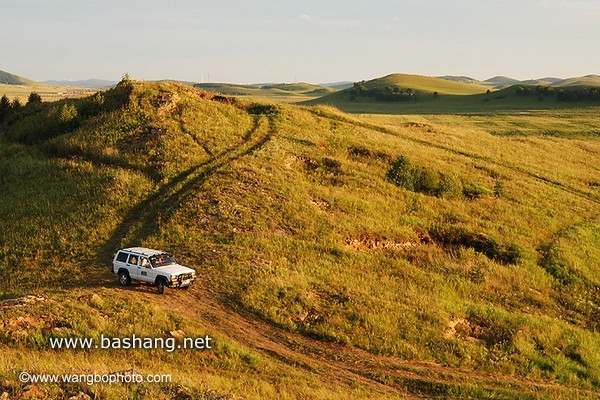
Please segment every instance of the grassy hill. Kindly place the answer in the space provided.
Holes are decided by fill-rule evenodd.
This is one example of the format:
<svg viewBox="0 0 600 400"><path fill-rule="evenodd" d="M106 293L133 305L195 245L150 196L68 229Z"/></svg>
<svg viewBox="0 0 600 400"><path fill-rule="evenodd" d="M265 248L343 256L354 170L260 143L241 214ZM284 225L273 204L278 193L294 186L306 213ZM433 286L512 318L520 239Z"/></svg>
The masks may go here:
<svg viewBox="0 0 600 400"><path fill-rule="evenodd" d="M489 87L465 82L464 80L453 80L445 78L439 78L426 76L405 74L391 74L384 77L365 82L363 83L368 89L383 88L394 86L405 88L412 88L415 92L426 93L430 93L437 92L441 94L446 94L461 95L479 93L484 93Z"/></svg>
<svg viewBox="0 0 600 400"><path fill-rule="evenodd" d="M66 97L80 97L92 94L98 90L93 88L75 87L66 88L59 85L52 85L38 82L15 75L0 70L0 97L6 96L12 101L17 98L21 103L25 104L30 93L34 92L40 95L44 101L52 101L62 99Z"/></svg>
<svg viewBox="0 0 600 400"><path fill-rule="evenodd" d="M593 75L588 75L581 77L570 78L558 81L553 84L560 87L563 86L593 86L600 87L600 76L591 74Z"/></svg>
<svg viewBox="0 0 600 400"><path fill-rule="evenodd" d="M322 96L326 94L334 92L336 90L329 87L305 83L301 83L285 84L287 83L273 84L242 85L223 83L198 83L193 86L208 91L221 94L228 95L270 99L288 102L294 102L306 100Z"/></svg>
<svg viewBox="0 0 600 400"><path fill-rule="evenodd" d="M521 111L572 108L598 105L600 98L600 86L593 75L582 78L576 78L551 82L520 83L499 89L494 89L482 84L465 83L469 80L448 77L438 78L414 75L393 74L385 77L367 81L355 82L354 87L299 103L306 105L331 105L346 112L356 113L419 114L450 113L490 113L508 111ZM496 77L485 82L503 87L507 82L518 82L505 77Z"/></svg>
<svg viewBox="0 0 600 400"><path fill-rule="evenodd" d="M13 85L28 85L30 86L35 85L38 83L27 79L4 71L0 71L0 84Z"/></svg>
<svg viewBox="0 0 600 400"><path fill-rule="evenodd" d="M457 115L349 115L327 106L305 107L231 98L172 83L123 81L113 89L82 99L29 105L5 117L0 126L0 329L0 391L15 397L67 398L82 392L94 398L402 398L595 398L600 387L599 282L600 254L600 151L597 108L533 114ZM200 282L188 291L167 290L161 297L151 285L120 287L109 269L116 249L133 244L171 250L183 264L197 269ZM134 335L153 338L212 337L212 349L51 349L50 338L123 337ZM171 382L122 384L50 383L28 385L17 380L22 370L31 374L115 374L125 370L147 375L170 374Z"/></svg>

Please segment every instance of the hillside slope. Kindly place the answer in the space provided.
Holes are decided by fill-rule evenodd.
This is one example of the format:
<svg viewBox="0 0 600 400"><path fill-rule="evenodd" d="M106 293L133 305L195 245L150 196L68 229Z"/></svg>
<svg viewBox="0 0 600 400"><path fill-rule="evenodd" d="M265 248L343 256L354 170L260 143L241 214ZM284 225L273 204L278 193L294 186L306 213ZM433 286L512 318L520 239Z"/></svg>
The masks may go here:
<svg viewBox="0 0 600 400"><path fill-rule="evenodd" d="M6 96L11 101L17 100L22 104L26 103L29 95L33 92L39 94L44 101L51 101L61 99L67 97L82 97L94 93L97 89L92 89L80 87L73 87L67 88L34 81L4 71L0 71L0 97Z"/></svg>
<svg viewBox="0 0 600 400"><path fill-rule="evenodd" d="M562 114L552 136L536 134L500 135L487 130L490 119L351 116L329 107L297 107L230 98L175 84L122 81L117 87L86 99L28 105L0 123L0 264L1 334L0 391L17 398L34 389L18 381L19 373L111 373L134 370L142 374L172 374L172 382L124 385L38 384L33 387L48 398L67 398L81 391L102 398L198 398L221 395L227 398L404 398L409 397L593 398L600 387L600 336L598 332L600 245L600 145L592 135L571 137L565 121L583 116ZM109 268L116 249L133 244L166 249L199 272L199 283L188 291L169 290L161 297L152 286L119 287ZM215 346L205 350L123 349L51 349L50 337L123 337L134 334L142 337L212 336ZM536 122L523 115L513 126ZM597 127L597 113L584 116Z"/></svg>
<svg viewBox="0 0 600 400"><path fill-rule="evenodd" d="M34 85L39 85L39 83L33 81L13 74L4 71L0 71L0 84L15 85L27 85L31 86Z"/></svg>
<svg viewBox="0 0 600 400"><path fill-rule="evenodd" d="M443 114L494 113L504 111L523 111L574 108L597 106L600 100L600 87L595 75L565 80L546 78L546 80L518 81L503 77L492 78L480 84L469 83L471 78L459 77L448 77L436 78L416 75L392 74L384 77L367 81L354 82L353 87L299 103L305 105L330 105L346 112L357 113L388 114ZM486 84L503 88L497 90Z"/></svg>
<svg viewBox="0 0 600 400"><path fill-rule="evenodd" d="M299 82L300 83L292 83L244 85L223 83L197 83L193 85L198 88L207 91L225 95L242 96L257 98L268 98L271 100L278 100L288 102L295 102L310 99L334 92L336 90L329 87Z"/></svg>

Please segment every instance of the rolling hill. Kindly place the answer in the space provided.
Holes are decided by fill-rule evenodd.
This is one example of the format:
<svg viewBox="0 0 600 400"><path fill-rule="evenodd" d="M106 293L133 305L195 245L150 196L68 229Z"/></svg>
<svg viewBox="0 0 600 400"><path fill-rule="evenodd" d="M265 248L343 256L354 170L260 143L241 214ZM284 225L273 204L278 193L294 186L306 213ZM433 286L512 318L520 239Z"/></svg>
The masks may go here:
<svg viewBox="0 0 600 400"><path fill-rule="evenodd" d="M282 83L276 84L265 84L245 85L222 83L200 83L194 84L195 87L212 92L227 95L275 99L286 101L300 101L319 97L335 91L335 89L325 86L309 84L300 82L291 84Z"/></svg>
<svg viewBox="0 0 600 400"><path fill-rule="evenodd" d="M463 80L453 80L445 78L439 78L426 76L405 74L391 74L384 77L368 81L364 83L368 89L383 88L391 86L395 86L405 88L410 88L417 92L428 93L437 92L441 94L466 95L466 94L483 93L489 88L483 85L474 84Z"/></svg>
<svg viewBox="0 0 600 400"><path fill-rule="evenodd" d="M17 99L24 104L27 100L30 93L34 92L40 95L44 101L52 101L62 99L66 97L80 97L91 94L97 91L97 88L73 87L67 88L60 86L56 86L46 83L41 83L6 72L0 70L0 97L5 96L12 100Z"/></svg>
<svg viewBox="0 0 600 400"><path fill-rule="evenodd" d="M39 85L39 83L33 81L4 71L0 71L0 84L11 85L21 85L28 86Z"/></svg>
<svg viewBox="0 0 600 400"><path fill-rule="evenodd" d="M600 258L600 152L597 110L579 109L534 114L412 115L350 115L328 106L299 106L223 96L175 83L123 81L113 88L86 98L27 105L4 116L0 124L0 217L0 392L12 397L67 398L80 394L103 399L271 398L364 399L415 398L595 398L600 388L599 278ZM198 284L186 291L168 290L164 296L148 285L119 286L109 268L117 248L136 245L165 249L199 273ZM123 338L132 336L164 339L212 337L214 345L211 349L119 348L51 348L50 339L63 338ZM170 381L88 385L84 382L36 383L18 381L26 374L170 376ZM421 77L390 76L365 87L408 81L414 90L467 95L472 85Z"/></svg>
<svg viewBox="0 0 600 400"><path fill-rule="evenodd" d="M105 89L113 86L118 82L109 80L97 79L87 79L83 80L50 80L42 82L48 85L56 86L73 87L79 87L101 89Z"/></svg>
<svg viewBox="0 0 600 400"><path fill-rule="evenodd" d="M595 86L600 87L600 76L592 74L593 75L588 75L581 77L570 78L558 81L553 83L553 86L561 87L572 86Z"/></svg>
<svg viewBox="0 0 600 400"><path fill-rule="evenodd" d="M600 83L595 75L563 80L556 78L543 78L546 80L519 81L504 77L496 77L481 83L468 77L453 77L449 76L438 78L404 74L393 74L368 81L355 82L353 87L300 103L310 105L325 104L334 106L346 112L361 113L417 114L422 113L462 113L537 110L595 106L600 98ZM487 85L494 85L502 88L495 89Z"/></svg>
<svg viewBox="0 0 600 400"><path fill-rule="evenodd" d="M596 86L600 87L600 76L596 75L588 75L581 77L575 77L564 79L563 78L549 77L526 80L519 80L503 76L497 76L486 80L481 83L487 84L499 89L517 85L539 85L559 87L576 86Z"/></svg>

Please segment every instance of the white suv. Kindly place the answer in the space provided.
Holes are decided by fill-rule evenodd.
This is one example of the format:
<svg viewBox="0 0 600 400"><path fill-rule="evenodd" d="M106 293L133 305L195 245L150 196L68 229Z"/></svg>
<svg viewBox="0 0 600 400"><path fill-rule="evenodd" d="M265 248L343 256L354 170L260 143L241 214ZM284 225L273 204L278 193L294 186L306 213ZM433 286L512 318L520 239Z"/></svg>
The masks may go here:
<svg viewBox="0 0 600 400"><path fill-rule="evenodd" d="M113 260L113 273L119 274L119 284L126 286L130 284L132 279L156 284L158 289L158 293L162 294L165 287L187 288L196 280L196 274L195 270L179 265L175 260L171 254L160 250L138 247L120 249L116 254Z"/></svg>

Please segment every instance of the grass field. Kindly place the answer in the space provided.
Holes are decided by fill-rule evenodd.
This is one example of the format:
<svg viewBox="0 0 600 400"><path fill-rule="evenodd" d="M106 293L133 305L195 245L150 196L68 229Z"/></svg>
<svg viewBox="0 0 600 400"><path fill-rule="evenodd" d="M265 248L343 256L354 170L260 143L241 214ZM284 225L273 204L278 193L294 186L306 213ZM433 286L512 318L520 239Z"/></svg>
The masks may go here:
<svg viewBox="0 0 600 400"><path fill-rule="evenodd" d="M228 99L175 83L125 82L92 98L45 103L25 109L0 126L0 309L0 390L15 399L37 390L44 398L67 398L82 392L93 398L420 398L595 398L600 387L598 268L600 264L600 151L598 106L526 112L409 112L393 113L370 102L356 115L328 106L304 106L259 102L250 98ZM197 269L200 282L188 291L169 291L161 297L152 286L119 287L109 268L116 249L133 244L172 250L183 264ZM178 331L189 337L212 336L215 347L203 350L125 349L51 349L50 337L169 337ZM141 374L171 374L172 382L125 384L50 383L29 385L18 381L18 374L104 374L133 370Z"/></svg>
<svg viewBox="0 0 600 400"><path fill-rule="evenodd" d="M291 103L316 99L326 94L334 92L334 89L327 87L299 82L291 84L272 84L250 85L242 85L222 83L198 83L193 85L197 88L222 95L250 98L260 101Z"/></svg>
<svg viewBox="0 0 600 400"><path fill-rule="evenodd" d="M380 114L481 114L486 115L502 112L528 112L585 108L599 106L598 86L587 86L582 84L587 82L596 83L595 79L587 79L573 80L572 83L582 83L574 86L551 87L540 85L517 85L499 90L490 87L416 75L394 74L385 77L365 82L355 82L355 87L301 102L305 105L330 105L349 113ZM575 92L587 93L591 90L595 91L594 100L558 100L569 96L574 96ZM383 96L391 90L400 91L411 90L411 96L389 98L385 101L377 98L376 95Z"/></svg>
<svg viewBox="0 0 600 400"><path fill-rule="evenodd" d="M30 85L16 85L0 84L0 97L6 95L11 101L17 98L22 104L26 103L30 93L34 92L40 95L43 101L54 101L65 98L75 98L87 96L95 93L97 89L52 86L38 83L33 83Z"/></svg>

